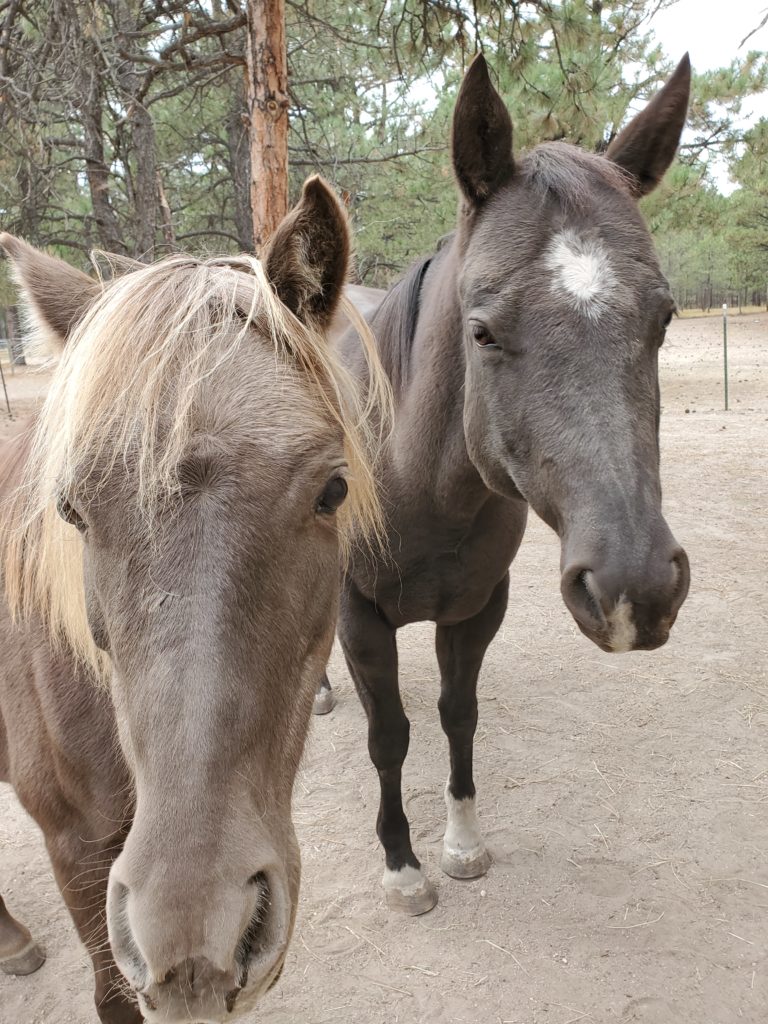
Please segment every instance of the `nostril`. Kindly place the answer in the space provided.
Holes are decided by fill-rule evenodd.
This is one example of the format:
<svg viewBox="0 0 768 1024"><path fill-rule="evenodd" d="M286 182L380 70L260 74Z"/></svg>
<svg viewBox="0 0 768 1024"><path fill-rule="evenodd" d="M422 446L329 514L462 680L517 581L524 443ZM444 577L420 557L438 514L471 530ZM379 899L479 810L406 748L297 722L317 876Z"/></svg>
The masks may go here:
<svg viewBox="0 0 768 1024"><path fill-rule="evenodd" d="M686 553L681 549L671 560L673 576L671 602L673 612L677 612L688 595L688 589L691 583L691 574Z"/></svg>
<svg viewBox="0 0 768 1024"><path fill-rule="evenodd" d="M239 981L240 988L245 985L250 964L263 953L270 940L268 922L272 899L272 892L268 877L265 872L259 871L248 880L248 888L256 888L256 904L250 921L238 944L236 958L241 974Z"/></svg>
<svg viewBox="0 0 768 1024"><path fill-rule="evenodd" d="M594 618L599 619L603 618L599 602L594 590L594 577L590 570L585 569L580 572L574 582L575 586L579 592L579 596Z"/></svg>
<svg viewBox="0 0 768 1024"><path fill-rule="evenodd" d="M575 618L582 623L587 623L593 628L604 624L605 617L601 607L600 593L593 572L586 568L574 567L565 571L561 586L565 601Z"/></svg>
<svg viewBox="0 0 768 1024"><path fill-rule="evenodd" d="M107 911L109 939L116 959L121 969L134 987L138 989L143 988L147 978L147 965L134 939L129 919L128 906L130 891L128 887L119 881L113 881L109 887Z"/></svg>

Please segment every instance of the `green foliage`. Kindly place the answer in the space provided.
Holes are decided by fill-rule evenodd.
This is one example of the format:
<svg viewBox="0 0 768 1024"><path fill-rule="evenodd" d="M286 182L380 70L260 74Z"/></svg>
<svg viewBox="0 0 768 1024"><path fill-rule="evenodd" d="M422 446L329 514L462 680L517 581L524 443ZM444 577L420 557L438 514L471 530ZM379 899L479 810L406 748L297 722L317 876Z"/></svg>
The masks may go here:
<svg viewBox="0 0 768 1024"><path fill-rule="evenodd" d="M292 151L293 189L310 166L331 178L349 200L357 231L360 272L368 283L383 284L454 225L456 205L448 154L451 113L462 74L477 49L484 49L514 118L517 151L545 140L564 139L599 150L616 134L630 106L650 95L669 69L648 30L649 0L608 0L602 4L573 0L564 4L479 2L471 19L468 4L364 1L362 5L317 0L292 5L287 35L297 43L292 50L293 91L300 100L293 114L294 133L300 135ZM319 66L327 70L326 79L313 78Z"/></svg>
<svg viewBox="0 0 768 1024"><path fill-rule="evenodd" d="M16 300L16 287L10 276L7 262L0 265L0 309L4 309L13 305Z"/></svg>
<svg viewBox="0 0 768 1024"><path fill-rule="evenodd" d="M527 0L440 0L286 0L289 65L291 194L295 197L305 176L317 170L331 180L347 202L356 230L359 271L366 283L384 285L455 224L456 200L448 153L451 113L463 72L476 50L484 49L514 119L516 151L546 140L565 139L599 152L663 82L673 66L651 33L658 0ZM0 62L8 70L0 89L0 216L3 227L82 260L91 246L113 247L133 255L161 253L168 247L234 251L249 245L242 53L244 4L206 0L149 4L136 0L30 0L8 7L0 36ZM768 87L767 55L752 52L718 71L695 76L690 133L663 186L642 203L668 274L683 302L722 289L765 287L768 237L768 129L763 121L745 134L733 127L745 98ZM712 152L729 159L739 189L727 199L719 194L706 170Z"/></svg>

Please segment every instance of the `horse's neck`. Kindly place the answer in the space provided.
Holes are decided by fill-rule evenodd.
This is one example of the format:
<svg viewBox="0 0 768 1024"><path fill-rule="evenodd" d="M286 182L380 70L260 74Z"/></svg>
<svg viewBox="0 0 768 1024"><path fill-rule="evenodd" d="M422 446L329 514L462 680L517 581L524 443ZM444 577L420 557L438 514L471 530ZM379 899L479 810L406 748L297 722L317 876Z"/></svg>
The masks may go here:
<svg viewBox="0 0 768 1024"><path fill-rule="evenodd" d="M463 422L465 355L458 289L458 261L454 252L446 251L436 258L423 280L419 319L413 340L407 381L397 399L398 406L393 440L398 467L414 471L420 487L428 487L439 501L453 508L457 496L464 502L476 494L477 501L482 503L488 493L467 452Z"/></svg>

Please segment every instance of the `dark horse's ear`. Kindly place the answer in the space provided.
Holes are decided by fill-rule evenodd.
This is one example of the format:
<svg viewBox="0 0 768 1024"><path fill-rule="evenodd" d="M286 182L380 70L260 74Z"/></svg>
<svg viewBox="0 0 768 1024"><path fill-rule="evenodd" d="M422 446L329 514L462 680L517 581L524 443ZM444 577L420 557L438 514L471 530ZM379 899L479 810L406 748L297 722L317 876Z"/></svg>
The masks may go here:
<svg viewBox="0 0 768 1024"><path fill-rule="evenodd" d="M282 302L303 322L323 330L328 326L336 310L347 279L350 255L350 232L346 212L330 187L317 175L305 181L299 202L280 224L268 245L264 260L265 270Z"/></svg>
<svg viewBox="0 0 768 1024"><path fill-rule="evenodd" d="M669 80L642 111L620 132L607 149L606 156L629 172L633 180L635 194L639 197L646 195L658 185L675 156L686 119L690 92L691 66L687 52Z"/></svg>
<svg viewBox="0 0 768 1024"><path fill-rule="evenodd" d="M14 277L21 290L32 324L54 349L61 349L74 328L84 315L101 290L97 281L60 259L50 256L7 233L1 233L0 244L11 260Z"/></svg>
<svg viewBox="0 0 768 1024"><path fill-rule="evenodd" d="M491 82L485 57L480 53L473 61L466 73L459 91L453 116L452 137L452 156L454 172L461 191L471 208L479 206L501 186L512 178L514 171L514 160L512 150L512 122L505 104Z"/></svg>

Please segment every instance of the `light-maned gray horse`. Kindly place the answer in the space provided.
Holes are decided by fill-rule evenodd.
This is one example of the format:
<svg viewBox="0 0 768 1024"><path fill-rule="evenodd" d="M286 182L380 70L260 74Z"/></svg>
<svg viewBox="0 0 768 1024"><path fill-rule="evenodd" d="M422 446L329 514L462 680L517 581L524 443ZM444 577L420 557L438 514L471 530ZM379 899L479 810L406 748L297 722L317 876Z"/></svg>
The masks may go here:
<svg viewBox="0 0 768 1024"><path fill-rule="evenodd" d="M6 503L3 527L5 601L0 608L0 773L42 829L61 893L94 963L96 1011L104 1024L227 1022L249 1011L280 974L292 931L299 889L300 861L291 815L292 787L304 745L313 696L330 650L337 615L340 547L351 526L375 531L379 515L367 455L366 414L326 338L347 275L350 243L345 212L320 178L306 183L301 201L277 231L262 263L252 258L200 260L178 255L151 266L130 265L104 284L8 235L1 236L35 324L62 352L45 407L30 430L0 451L0 495ZM0 901L0 967L11 973L28 973L42 964L40 949Z"/></svg>

